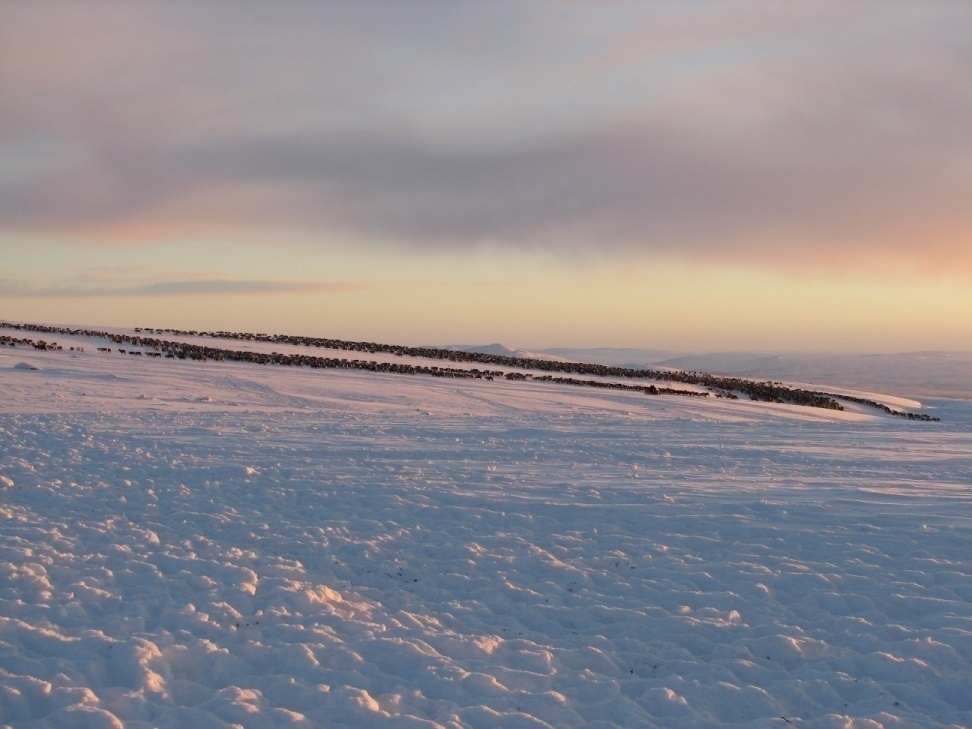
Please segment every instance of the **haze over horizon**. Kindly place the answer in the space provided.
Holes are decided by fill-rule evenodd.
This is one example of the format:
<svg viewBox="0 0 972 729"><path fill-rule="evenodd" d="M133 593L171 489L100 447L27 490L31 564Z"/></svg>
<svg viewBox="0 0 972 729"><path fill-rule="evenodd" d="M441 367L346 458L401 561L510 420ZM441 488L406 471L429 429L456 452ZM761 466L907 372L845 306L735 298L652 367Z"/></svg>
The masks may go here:
<svg viewBox="0 0 972 729"><path fill-rule="evenodd" d="M0 320L265 331L409 344L502 342L514 348L626 347L692 351L816 351L883 353L929 350L972 351L972 90L966 81L972 57L972 5L941 2L703 3L311 3L0 2Z"/></svg>

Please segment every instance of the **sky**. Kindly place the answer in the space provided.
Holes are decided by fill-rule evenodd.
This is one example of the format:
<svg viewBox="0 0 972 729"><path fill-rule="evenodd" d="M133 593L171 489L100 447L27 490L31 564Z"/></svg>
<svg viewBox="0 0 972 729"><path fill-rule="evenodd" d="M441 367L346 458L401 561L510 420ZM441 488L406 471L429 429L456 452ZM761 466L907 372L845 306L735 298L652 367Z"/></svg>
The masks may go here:
<svg viewBox="0 0 972 729"><path fill-rule="evenodd" d="M972 349L972 4L956 2L487 2L64 2L0 0L0 319L71 324L276 332L417 345L502 342L514 347L637 347L679 350L887 352Z"/></svg>

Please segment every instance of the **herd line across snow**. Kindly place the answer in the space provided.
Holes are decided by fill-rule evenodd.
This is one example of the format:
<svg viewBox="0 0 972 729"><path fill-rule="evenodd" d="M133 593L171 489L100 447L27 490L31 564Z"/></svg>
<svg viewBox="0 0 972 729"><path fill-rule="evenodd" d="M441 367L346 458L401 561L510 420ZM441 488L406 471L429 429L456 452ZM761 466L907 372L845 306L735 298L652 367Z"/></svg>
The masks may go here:
<svg viewBox="0 0 972 729"><path fill-rule="evenodd" d="M894 416L921 421L939 421L937 417L899 410L867 398L791 387L781 382L759 381L694 372L626 368L589 363L557 361L427 347L415 347L302 336L220 331L201 331L139 327L131 334L29 323L0 322L0 328L29 332L104 339L116 345L124 344L142 348L138 350L117 349L121 353L141 356L143 348L149 357L199 361L231 361L267 365L294 366L321 369L352 369L384 373L470 379L548 382L560 384L638 392L646 394L737 399L742 395L753 401L781 403L843 411L841 400L871 407ZM159 335L284 344L332 350L428 359L457 363L473 363L506 368L502 370L414 364L298 354L270 353L207 346L159 338ZM46 340L0 335L0 346L12 347L23 346L43 350L61 350L63 346ZM653 380L666 385L624 383L606 379L580 379L563 375L634 380ZM695 385L705 390L677 389L669 384ZM110 347L98 347L99 351L110 352ZM539 375L522 370L542 371Z"/></svg>

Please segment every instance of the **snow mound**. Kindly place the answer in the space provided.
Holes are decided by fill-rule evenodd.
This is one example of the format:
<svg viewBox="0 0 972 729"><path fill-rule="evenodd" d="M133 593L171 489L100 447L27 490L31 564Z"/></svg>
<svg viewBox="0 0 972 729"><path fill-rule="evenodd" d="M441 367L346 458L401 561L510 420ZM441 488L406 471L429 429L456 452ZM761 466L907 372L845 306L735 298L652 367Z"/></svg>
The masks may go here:
<svg viewBox="0 0 972 729"><path fill-rule="evenodd" d="M38 371L43 369L36 365L26 362L20 362L13 366L13 369L22 370L31 370Z"/></svg>

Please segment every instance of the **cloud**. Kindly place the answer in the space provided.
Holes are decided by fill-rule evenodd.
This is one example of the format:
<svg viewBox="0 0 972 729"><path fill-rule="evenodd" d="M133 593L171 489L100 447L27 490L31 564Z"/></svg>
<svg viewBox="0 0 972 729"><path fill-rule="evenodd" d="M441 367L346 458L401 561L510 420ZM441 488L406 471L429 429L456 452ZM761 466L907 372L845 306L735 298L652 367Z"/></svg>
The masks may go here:
<svg viewBox="0 0 972 729"><path fill-rule="evenodd" d="M387 249L460 252L483 246L546 249L568 256L672 256L781 268L882 266L972 272L967 242L972 232L972 87L964 83L972 56L966 32L972 8L958 4L861 4L783 5L756 2L717 12L707 3L570 5L551 28L546 5L490 4L489 8L419 4L406 11L369 3L325 7L301 4L270 14L259 2L227 14L222 5L147 4L144 11L107 4L73 18L92 34L66 32L68 21L49 19L43 43L13 22L0 32L0 90L8 101L0 116L0 219L9 230L135 242L155 236L221 235L268 239L281 228L328 240L341 237ZM30 11L7 4L3 12L30 20Z"/></svg>
<svg viewBox="0 0 972 729"><path fill-rule="evenodd" d="M282 281L202 280L191 280L187 281L169 281L150 283L120 292L116 295L164 296L246 294L342 293L370 288L368 284L352 283Z"/></svg>
<svg viewBox="0 0 972 729"><path fill-rule="evenodd" d="M334 294L369 289L369 284L357 283L242 280L219 279L154 281L135 285L102 285L68 284L45 287L33 286L21 281L0 278L0 296L16 298L82 298L105 297L167 297L221 295L281 295L305 293L320 294Z"/></svg>

